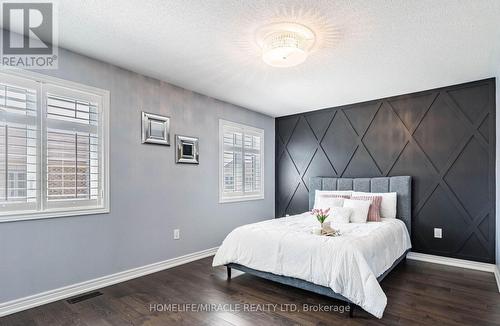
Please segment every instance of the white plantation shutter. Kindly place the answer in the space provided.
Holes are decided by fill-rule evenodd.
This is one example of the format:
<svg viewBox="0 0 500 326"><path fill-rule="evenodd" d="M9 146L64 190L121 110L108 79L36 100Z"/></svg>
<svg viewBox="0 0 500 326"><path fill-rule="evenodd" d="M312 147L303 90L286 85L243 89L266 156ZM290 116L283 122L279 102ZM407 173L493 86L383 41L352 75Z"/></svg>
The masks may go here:
<svg viewBox="0 0 500 326"><path fill-rule="evenodd" d="M243 191L243 134L240 132L226 128L223 133L224 142L223 149L224 150L223 155L223 193L234 193Z"/></svg>
<svg viewBox="0 0 500 326"><path fill-rule="evenodd" d="M107 92L68 82L57 80L45 81L43 77L22 76L0 73L0 220L18 219L95 213L107 211L107 151L106 129L107 125L107 102L109 98Z"/></svg>
<svg viewBox="0 0 500 326"><path fill-rule="evenodd" d="M245 193L259 193L261 189L261 179L260 142L261 138L260 136L247 131L244 138L244 175L245 179L244 188Z"/></svg>
<svg viewBox="0 0 500 326"><path fill-rule="evenodd" d="M263 140L264 134L263 130L227 121L220 120L220 128L221 146L220 200L221 202L252 199L259 199L263 198Z"/></svg>
<svg viewBox="0 0 500 326"><path fill-rule="evenodd" d="M0 213L16 210L25 210L36 209L38 192L37 173L37 108L38 100L37 96L39 87L37 83L19 78L11 77L0 79L0 199Z"/></svg>
<svg viewBox="0 0 500 326"><path fill-rule="evenodd" d="M97 96L60 87L50 85L44 87L46 106L45 151L46 201L47 207L59 207L94 206L99 204L101 174L100 167L101 155L99 110L101 99Z"/></svg>

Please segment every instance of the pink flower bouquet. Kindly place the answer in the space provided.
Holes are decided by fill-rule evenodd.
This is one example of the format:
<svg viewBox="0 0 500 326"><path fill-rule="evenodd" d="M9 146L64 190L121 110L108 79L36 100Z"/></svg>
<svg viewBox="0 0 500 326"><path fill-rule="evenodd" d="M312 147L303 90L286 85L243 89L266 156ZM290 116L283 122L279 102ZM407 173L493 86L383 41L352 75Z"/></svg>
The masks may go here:
<svg viewBox="0 0 500 326"><path fill-rule="evenodd" d="M311 211L311 215L315 215L315 216L322 226L324 222L328 217L329 215L330 208L325 209L327 210L319 209L314 209Z"/></svg>

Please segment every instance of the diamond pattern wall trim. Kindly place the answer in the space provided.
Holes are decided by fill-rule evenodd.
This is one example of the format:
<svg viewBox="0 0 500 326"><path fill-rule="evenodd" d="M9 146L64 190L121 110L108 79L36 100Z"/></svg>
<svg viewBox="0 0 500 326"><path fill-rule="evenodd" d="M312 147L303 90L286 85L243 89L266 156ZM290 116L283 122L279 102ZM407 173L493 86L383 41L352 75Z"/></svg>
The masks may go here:
<svg viewBox="0 0 500 326"><path fill-rule="evenodd" d="M480 81L351 105L320 110L276 119L276 217L305 212L308 208L308 179L315 176L362 177L409 175L413 176L412 221L412 242L414 251L457 258L494 263L495 253L495 79L488 79ZM432 232L435 227L443 228L443 239L435 239Z"/></svg>

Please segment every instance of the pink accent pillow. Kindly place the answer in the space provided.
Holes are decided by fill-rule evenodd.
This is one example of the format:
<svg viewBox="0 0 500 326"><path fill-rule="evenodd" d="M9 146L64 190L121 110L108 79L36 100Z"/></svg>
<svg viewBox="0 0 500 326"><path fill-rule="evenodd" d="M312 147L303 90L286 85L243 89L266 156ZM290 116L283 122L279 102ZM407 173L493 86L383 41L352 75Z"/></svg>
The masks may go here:
<svg viewBox="0 0 500 326"><path fill-rule="evenodd" d="M380 209L382 201L382 196L353 196L349 199L356 200L360 200L371 201L371 204L369 208L368 216L367 221L377 222L381 222Z"/></svg>

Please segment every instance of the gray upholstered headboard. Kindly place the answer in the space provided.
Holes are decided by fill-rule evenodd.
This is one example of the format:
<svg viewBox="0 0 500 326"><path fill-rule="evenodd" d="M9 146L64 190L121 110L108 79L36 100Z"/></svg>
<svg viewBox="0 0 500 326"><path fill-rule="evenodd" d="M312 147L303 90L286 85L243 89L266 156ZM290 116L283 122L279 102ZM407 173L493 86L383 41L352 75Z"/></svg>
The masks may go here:
<svg viewBox="0 0 500 326"><path fill-rule="evenodd" d="M343 178L321 177L313 177L310 179L309 196L309 208L312 209L315 197L315 190L351 190L363 192L397 192L397 218L404 221L410 234L411 234L411 176L396 176L393 177L359 178Z"/></svg>

